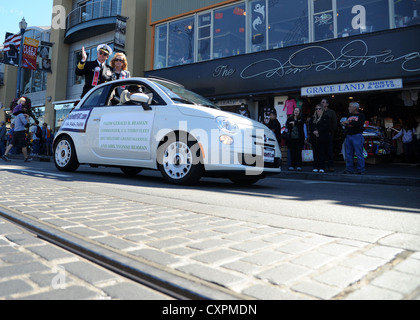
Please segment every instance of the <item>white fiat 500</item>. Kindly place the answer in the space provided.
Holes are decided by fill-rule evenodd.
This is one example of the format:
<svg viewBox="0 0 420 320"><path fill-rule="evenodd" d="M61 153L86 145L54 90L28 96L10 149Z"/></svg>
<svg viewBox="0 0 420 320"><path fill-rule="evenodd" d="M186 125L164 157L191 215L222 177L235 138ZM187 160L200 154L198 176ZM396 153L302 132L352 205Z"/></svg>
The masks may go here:
<svg viewBox="0 0 420 320"><path fill-rule="evenodd" d="M93 166L118 167L127 175L136 175L143 169L159 170L165 179L174 184L193 184L199 181L202 176L225 177L236 183L251 184L268 175L280 173L281 153L275 136L265 125L242 116L222 111L208 100L169 80L149 78L132 78L109 82L96 87L86 95L64 121L54 140L53 148L55 165L61 171L75 171L81 164Z"/></svg>

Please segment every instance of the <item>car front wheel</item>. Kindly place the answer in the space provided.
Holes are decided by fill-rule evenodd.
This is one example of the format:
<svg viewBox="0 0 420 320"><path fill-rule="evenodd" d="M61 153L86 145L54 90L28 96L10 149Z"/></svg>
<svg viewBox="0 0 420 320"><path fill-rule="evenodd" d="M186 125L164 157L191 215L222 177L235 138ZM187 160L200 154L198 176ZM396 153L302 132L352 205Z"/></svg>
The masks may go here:
<svg viewBox="0 0 420 320"><path fill-rule="evenodd" d="M158 148L158 166L164 178L171 183L180 185L183 184L189 184L189 185L197 183L201 178L203 171L203 166L201 162L201 157L200 150L197 140L189 141L189 139L184 139L177 137L170 138Z"/></svg>
<svg viewBox="0 0 420 320"><path fill-rule="evenodd" d="M79 166L75 149L74 144L70 137L64 136L59 139L55 145L54 150L54 159L55 165L58 170L68 172L72 172L76 170Z"/></svg>

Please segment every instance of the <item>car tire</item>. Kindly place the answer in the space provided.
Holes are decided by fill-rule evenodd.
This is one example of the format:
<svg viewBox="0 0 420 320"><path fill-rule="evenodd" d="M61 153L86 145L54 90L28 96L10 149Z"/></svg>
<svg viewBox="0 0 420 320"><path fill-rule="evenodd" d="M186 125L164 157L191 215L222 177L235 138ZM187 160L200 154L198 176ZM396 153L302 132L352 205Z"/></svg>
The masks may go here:
<svg viewBox="0 0 420 320"><path fill-rule="evenodd" d="M197 183L201 178L204 170L202 162L201 151L197 141L189 141L188 137L181 138L177 135L172 137L168 137L168 140L159 146L157 156L158 166L163 177L172 184L181 185L192 185Z"/></svg>
<svg viewBox="0 0 420 320"><path fill-rule="evenodd" d="M131 176L129 177L135 176L141 172L142 170L141 168L133 167L120 167L121 171L127 176Z"/></svg>
<svg viewBox="0 0 420 320"><path fill-rule="evenodd" d="M57 142L54 147L54 162L57 169L61 171L68 172L72 172L76 170L80 165L78 161L76 151L72 139L68 136L62 136Z"/></svg>
<svg viewBox="0 0 420 320"><path fill-rule="evenodd" d="M258 182L261 178L261 176L249 175L251 176L243 175L234 175L236 176L231 176L230 175L229 180L236 184L245 185L252 185Z"/></svg>

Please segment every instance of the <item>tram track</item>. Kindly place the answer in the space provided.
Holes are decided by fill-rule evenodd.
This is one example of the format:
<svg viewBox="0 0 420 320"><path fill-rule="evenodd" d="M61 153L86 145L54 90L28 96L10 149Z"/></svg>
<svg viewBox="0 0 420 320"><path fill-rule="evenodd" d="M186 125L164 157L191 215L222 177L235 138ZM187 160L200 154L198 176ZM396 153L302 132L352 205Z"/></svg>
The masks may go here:
<svg viewBox="0 0 420 320"><path fill-rule="evenodd" d="M18 226L23 228L45 241L68 251L106 269L137 283L168 296L176 300L248 300L250 298L228 290L215 284L207 282L202 280L138 257L134 257L110 247L103 245L92 240L75 234L46 222L41 221L16 210L0 205L0 216Z"/></svg>

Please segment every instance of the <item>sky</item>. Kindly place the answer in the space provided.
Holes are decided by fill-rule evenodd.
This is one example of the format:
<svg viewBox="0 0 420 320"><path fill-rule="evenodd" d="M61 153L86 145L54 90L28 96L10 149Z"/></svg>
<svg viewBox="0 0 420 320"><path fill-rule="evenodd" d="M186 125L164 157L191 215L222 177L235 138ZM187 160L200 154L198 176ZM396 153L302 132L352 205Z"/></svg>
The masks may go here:
<svg viewBox="0 0 420 320"><path fill-rule="evenodd" d="M0 0L0 44L3 44L6 32L17 33L19 32L19 23L22 19L24 17L29 27L34 26L51 26L51 21L53 0L40 0L36 1L32 0Z"/></svg>

